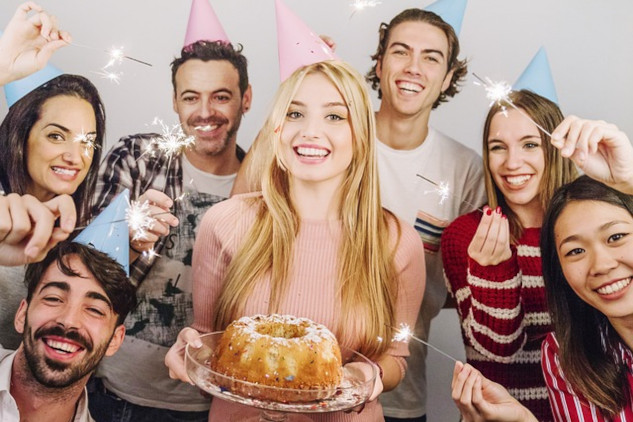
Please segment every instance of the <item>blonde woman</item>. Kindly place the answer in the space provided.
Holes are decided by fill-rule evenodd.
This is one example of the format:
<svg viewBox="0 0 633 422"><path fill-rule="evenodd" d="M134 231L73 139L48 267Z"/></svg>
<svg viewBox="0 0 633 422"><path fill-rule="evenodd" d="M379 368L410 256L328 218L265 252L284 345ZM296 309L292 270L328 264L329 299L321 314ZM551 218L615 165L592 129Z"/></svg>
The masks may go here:
<svg viewBox="0 0 633 422"><path fill-rule="evenodd" d="M372 398L361 414L340 412L313 416L316 420L341 421L383 421L381 407L375 398L381 391L392 389L400 382L406 368L407 344L391 341L395 327L402 323L413 326L421 302L425 284L423 246L416 232L380 206L375 155L374 121L369 98L361 76L343 62L327 61L300 68L280 86L272 111L260 136L271 153L266 153L261 193L239 195L213 207L203 219L194 250L194 327L183 330L165 359L172 376L189 381L184 369L182 349L187 342L196 342L198 333L224 329L230 322L244 315L282 313L309 318L330 327L342 345L360 351L378 364L382 376L376 382ZM242 407L222 400L213 400L209 419L226 420Z"/></svg>

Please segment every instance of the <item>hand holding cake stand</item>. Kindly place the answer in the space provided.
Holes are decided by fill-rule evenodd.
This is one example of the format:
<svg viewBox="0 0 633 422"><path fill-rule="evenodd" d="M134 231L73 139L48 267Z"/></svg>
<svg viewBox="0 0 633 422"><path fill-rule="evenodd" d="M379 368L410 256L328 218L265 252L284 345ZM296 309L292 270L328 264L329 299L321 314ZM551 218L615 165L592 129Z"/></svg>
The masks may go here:
<svg viewBox="0 0 633 422"><path fill-rule="evenodd" d="M222 333L218 331L201 336L203 346L199 348L186 347L185 356L186 371L192 381L200 388L215 397L259 409L259 413L247 412L250 418L241 413L233 416L233 420L248 421L303 421L311 419L299 414L306 413L319 413L350 410L366 402L371 395L377 373L374 366L373 375L370 379L363 379L355 372L343 368L343 378L339 386L333 390L307 390L272 387L241 380L213 371L210 366L210 362ZM371 364L371 361L359 353L342 347L341 351L343 363L356 362L365 362Z"/></svg>

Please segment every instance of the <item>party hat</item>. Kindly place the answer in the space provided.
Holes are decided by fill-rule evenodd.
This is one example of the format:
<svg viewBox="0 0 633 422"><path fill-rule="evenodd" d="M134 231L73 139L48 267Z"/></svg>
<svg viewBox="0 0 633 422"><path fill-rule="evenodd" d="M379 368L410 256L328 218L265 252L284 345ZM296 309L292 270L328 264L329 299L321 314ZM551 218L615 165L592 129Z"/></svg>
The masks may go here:
<svg viewBox="0 0 633 422"><path fill-rule="evenodd" d="M339 59L322 39L317 35L298 17L280 0L275 0L277 28L278 49L281 81L283 81L297 69L303 66L326 60Z"/></svg>
<svg viewBox="0 0 633 422"><path fill-rule="evenodd" d="M558 104L558 100L550 67L545 48L541 47L530 62L513 86L513 90L527 89Z"/></svg>
<svg viewBox="0 0 633 422"><path fill-rule="evenodd" d="M192 0L191 8L189 18L184 45L187 46L197 41L221 41L231 43L208 0Z"/></svg>
<svg viewBox="0 0 633 422"><path fill-rule="evenodd" d="M129 207L129 190L127 188L114 198L114 200L72 241L86 245L91 246L100 251L105 253L118 262L125 270L127 275L129 275L129 230L126 218L126 213Z"/></svg>
<svg viewBox="0 0 633 422"><path fill-rule="evenodd" d="M10 107L19 100L30 92L51 80L63 74L63 72L52 65L48 64L42 69L21 79L9 83L4 86L5 95L7 104Z"/></svg>
<svg viewBox="0 0 633 422"><path fill-rule="evenodd" d="M438 15L447 23L452 26L456 34L459 35L461 29L467 3L467 0L438 0L423 9L432 12Z"/></svg>

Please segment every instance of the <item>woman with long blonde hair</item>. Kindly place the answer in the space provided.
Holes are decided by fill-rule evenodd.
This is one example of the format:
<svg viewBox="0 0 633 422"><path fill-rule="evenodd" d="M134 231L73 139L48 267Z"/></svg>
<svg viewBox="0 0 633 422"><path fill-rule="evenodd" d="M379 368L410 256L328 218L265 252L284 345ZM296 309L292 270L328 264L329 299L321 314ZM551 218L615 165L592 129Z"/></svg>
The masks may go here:
<svg viewBox="0 0 633 422"><path fill-rule="evenodd" d="M194 249L194 329L184 329L165 360L174 376L188 381L184 370L182 349L185 343L195 341L198 333L224 329L233 320L246 315L280 313L309 318L330 328L343 346L359 351L378 364L381 375L375 385L373 396L361 415L338 412L314 417L320 420L383 420L382 411L375 397L383 390L393 389L400 381L406 368L407 344L392 341L395 327L402 323L413 327L421 301L425 282L423 246L416 232L380 206L376 165L374 121L370 100L361 76L346 64L336 61L327 61L306 66L295 71L280 87L271 113L261 134L262 189L261 193L239 195L211 208L204 217ZM209 417L221 419L237 411L240 406L214 399Z"/></svg>

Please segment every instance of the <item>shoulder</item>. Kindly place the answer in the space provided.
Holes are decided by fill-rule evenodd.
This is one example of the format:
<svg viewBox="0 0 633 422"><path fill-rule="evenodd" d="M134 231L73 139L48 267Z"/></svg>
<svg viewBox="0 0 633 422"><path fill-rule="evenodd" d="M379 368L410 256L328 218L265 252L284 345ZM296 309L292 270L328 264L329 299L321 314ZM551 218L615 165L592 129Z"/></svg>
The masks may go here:
<svg viewBox="0 0 633 422"><path fill-rule="evenodd" d="M542 341L541 347L543 367L545 370L548 366L551 367L553 362L558 360L559 350L559 346L554 332L549 332L543 342Z"/></svg>
<svg viewBox="0 0 633 422"><path fill-rule="evenodd" d="M449 225L444 231L442 235L442 241L448 237L468 237L472 238L481 220L482 212L478 210L474 210L457 218L452 222Z"/></svg>
<svg viewBox="0 0 633 422"><path fill-rule="evenodd" d="M429 134L434 138L437 143L438 147L454 153L460 154L460 160L465 160L474 161L481 164L481 156L477 152L458 141L431 127L429 127Z"/></svg>
<svg viewBox="0 0 633 422"><path fill-rule="evenodd" d="M253 193L240 194L229 198L214 205L207 210L202 221L203 226L213 226L226 227L236 223L254 219L257 211L263 201L260 191Z"/></svg>

